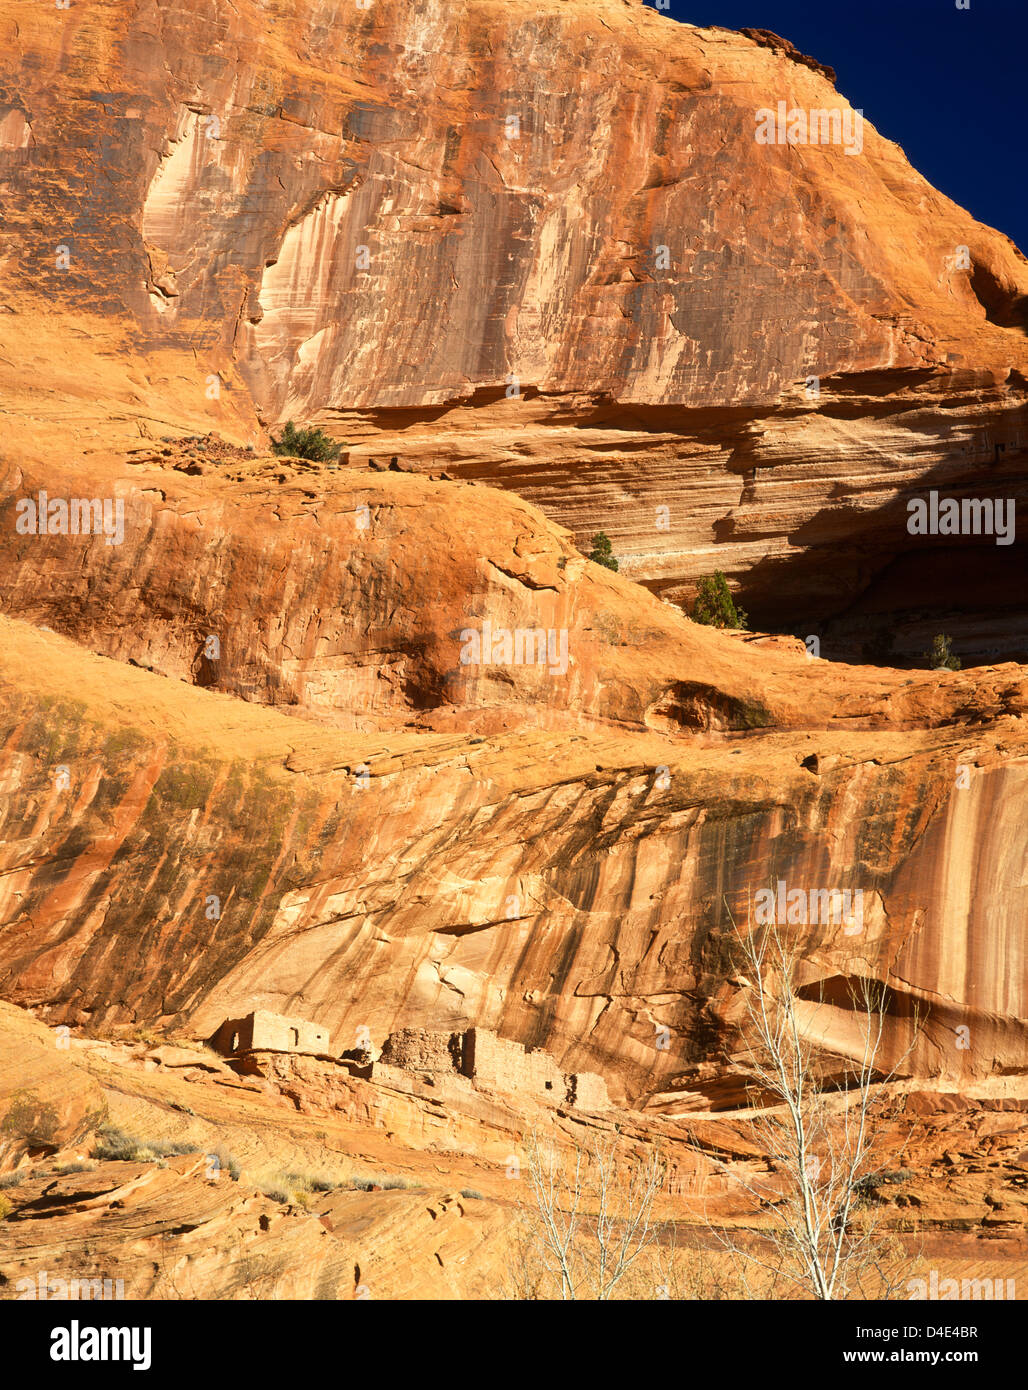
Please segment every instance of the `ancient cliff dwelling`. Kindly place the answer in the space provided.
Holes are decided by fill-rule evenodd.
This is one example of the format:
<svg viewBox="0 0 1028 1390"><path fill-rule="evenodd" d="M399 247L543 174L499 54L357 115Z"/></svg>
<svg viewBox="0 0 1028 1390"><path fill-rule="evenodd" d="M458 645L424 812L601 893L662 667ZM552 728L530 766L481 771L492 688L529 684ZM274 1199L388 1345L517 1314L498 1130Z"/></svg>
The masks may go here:
<svg viewBox="0 0 1028 1390"><path fill-rule="evenodd" d="M882 15L879 54L857 15L766 0L766 21L679 0L178 0L0 1L0 1090L0 1302L47 1302L63 1359L91 1360L79 1308L74 1339L54 1288L153 1308L153 1366L181 1371L209 1303L229 1311L215 1348L299 1344L304 1310L326 1301L680 1301L677 1328L733 1336L745 1300L754 1344L809 1333L807 1301L852 1310L827 1360L888 1332L903 1354L966 1352L979 1307L1028 1297L1028 519L1028 260L996 219L1016 227L1024 180L991 178L987 141L969 152L981 99L1000 149L1024 16L940 0L928 46L902 6ZM959 141L939 143L937 71L959 71L965 48L971 91ZM1014 1317L990 1308L989 1337L1008 1336Z"/></svg>
<svg viewBox="0 0 1028 1390"><path fill-rule="evenodd" d="M276 1051L296 1053L327 1054L330 1048L329 1031L301 1018L284 1016L265 1010L254 1010L241 1019L226 1019L211 1037L210 1045L215 1051L230 1056L252 1051Z"/></svg>

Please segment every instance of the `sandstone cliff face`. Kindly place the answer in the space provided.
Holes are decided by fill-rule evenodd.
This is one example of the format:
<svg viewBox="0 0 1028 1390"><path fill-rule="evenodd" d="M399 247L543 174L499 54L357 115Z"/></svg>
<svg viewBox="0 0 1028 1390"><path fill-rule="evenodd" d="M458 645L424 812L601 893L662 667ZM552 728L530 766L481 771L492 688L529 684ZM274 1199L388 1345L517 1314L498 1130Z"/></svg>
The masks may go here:
<svg viewBox="0 0 1028 1390"><path fill-rule="evenodd" d="M1003 552L977 538L912 545L903 501L931 486L1025 499L1028 265L1006 238L981 226L929 186L866 120L857 144L761 144L755 139L760 109L851 111L824 68L764 36L680 25L636 3L549 3L526 10L487 3L261 6L247 0L224 15L201 4L139 7L126 33L116 4L18 18L21 70L10 74L0 169L11 248L2 283L10 307L83 315L113 357L142 354L140 375L117 385L126 418L144 430L185 410L253 438L253 404L266 420L319 417L367 451L487 478L538 502L583 540L604 526L630 574L679 599L716 563L739 581L756 620L817 634L842 657L892 640L894 656L915 661L940 616L968 657L1028 656L1015 607L994 597L1012 590L1023 550ZM970 565L996 570L986 591L963 582ZM12 353L26 351L17 325L8 325ZM97 83L119 94L98 108ZM74 342L58 353L84 363ZM51 411L53 382L37 403Z"/></svg>
<svg viewBox="0 0 1028 1390"><path fill-rule="evenodd" d="M890 1048L903 1051L913 1004L922 1000L929 1019L910 1069L948 1076L983 1075L1025 1067L1023 831L1024 743L1017 719L980 732L768 734L755 746L680 744L659 735L510 733L473 741L442 734L343 735L80 653L65 642L5 620L5 836L0 980L7 999L44 1008L49 1019L96 1026L187 1017L199 1037L256 1006L305 1015L348 1046L365 1025L377 1041L406 1025L450 1030L475 1024L551 1052L566 1071L600 1071L618 1097L638 1102L701 1062L732 1051L742 1002L732 960L733 922L747 922L755 894L772 882L863 891L863 918L856 933L841 923L794 929L809 961L809 982L829 981L828 1045L842 1057L853 1047L841 981L869 970L890 985ZM970 1026L975 1046L961 1049L955 1029ZM663 1027L677 1040L670 1050L657 1045Z"/></svg>
<svg viewBox="0 0 1028 1390"><path fill-rule="evenodd" d="M971 656L1024 656L1019 549L981 536L914 546L902 500L929 487L1023 500L1028 366L1025 259L926 185L868 123L861 149L758 145L754 114L762 106L846 108L825 70L768 36L679 27L634 3L395 5L205 5L114 5L0 16L22 59L0 94L1 267L0 652L0 1164L28 1174L0 1253L0 1296L60 1245L79 1252L106 1222L134 1293L147 1297L353 1296L357 1265L389 1296L476 1296L490 1289L510 1210L502 1170L526 1113L471 1086L345 1077L337 1064L254 1057L240 1073L163 1051L110 1059L96 1039L143 1026L193 1042L258 1007L329 1028L336 1052L408 1028L446 1033L480 1027L546 1054L559 1074L599 1073L620 1110L600 1123L668 1142L675 1199L715 1192L722 1215L760 1221L731 1166L773 1198L779 1180L738 1117L753 1065L740 1032L751 985L736 967L736 939L768 886L863 894L858 924L793 920L806 1022L829 1076L843 1076L857 1046L847 982L870 976L885 986L885 1055L915 1126L882 1137L922 1166L910 1195L944 1231L1000 1232L1022 1256L1028 1009L1025 940L1026 669L1012 662L956 672L913 672L811 660L795 637L714 633L688 622L674 604L717 565L737 578L755 620L822 639L822 656L859 654L890 630L898 659L918 654L942 625ZM282 1162L323 1151L403 1157L433 1187L425 1197L338 1192L310 1210L206 1179L189 1154L165 1170L106 1165L87 1181L37 1168L87 1142L108 1105L119 1122L169 1123L202 1145L223 1125ZM122 537L20 528L21 504L42 494L122 503ZM352 441L338 468L268 457L263 425L296 415ZM614 537L622 575L588 564L579 549L600 525ZM477 1209L451 1189L474 1166L497 1203ZM51 1050L44 1023L71 1028L88 1061ZM502 644L519 632L546 638L533 660Z"/></svg>
<svg viewBox="0 0 1028 1390"><path fill-rule="evenodd" d="M161 456L138 455L129 482L117 486L124 536L18 533L21 510L47 496L88 497L94 478L81 468L13 466L6 473L0 523L10 538L0 557L0 603L5 611L64 633L106 655L255 702L275 705L352 730L404 726L484 732L522 727L529 706L533 722L555 728L620 726L686 736L699 731L930 726L1023 713L1028 696L1023 670L1009 663L972 674L854 670L811 659L798 641L748 646L698 625L620 576L588 562L535 508L497 492L388 473L323 469L263 459L226 465L206 461L170 468Z"/></svg>

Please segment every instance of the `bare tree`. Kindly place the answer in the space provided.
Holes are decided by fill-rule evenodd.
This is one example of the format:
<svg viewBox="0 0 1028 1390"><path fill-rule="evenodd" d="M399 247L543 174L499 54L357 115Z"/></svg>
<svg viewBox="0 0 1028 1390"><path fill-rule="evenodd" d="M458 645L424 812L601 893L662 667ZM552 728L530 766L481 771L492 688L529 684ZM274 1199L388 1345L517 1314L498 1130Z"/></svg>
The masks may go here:
<svg viewBox="0 0 1028 1390"><path fill-rule="evenodd" d="M888 1070L882 1070L886 990L880 981L861 976L849 984L849 1004L858 1039L840 1080L825 1082L819 1065L816 1016L824 1004L823 993L808 1016L802 1017L797 998L797 952L784 942L776 924L748 934L742 941L743 970L752 977L747 1012L755 1109L749 1121L755 1143L773 1162L778 1192L736 1174L731 1175L772 1217L770 1230L746 1235L708 1220L708 1226L734 1258L749 1297L768 1295L833 1300L854 1297L883 1297L901 1281L893 1265L904 1261L898 1239L884 1228L882 1212L873 1196L891 1160L880 1143L890 1106L888 1086L913 1047L919 1026L915 1013L908 1048ZM764 1276L756 1294L744 1270L758 1268Z"/></svg>
<svg viewBox="0 0 1028 1390"><path fill-rule="evenodd" d="M668 1279L661 1279L663 1223L655 1219L654 1206L665 1180L665 1163L656 1145L641 1157L631 1150L617 1129L607 1136L559 1145L532 1129L525 1142L527 1197L520 1205L513 1245L514 1297L606 1300L629 1297L667 1298Z"/></svg>

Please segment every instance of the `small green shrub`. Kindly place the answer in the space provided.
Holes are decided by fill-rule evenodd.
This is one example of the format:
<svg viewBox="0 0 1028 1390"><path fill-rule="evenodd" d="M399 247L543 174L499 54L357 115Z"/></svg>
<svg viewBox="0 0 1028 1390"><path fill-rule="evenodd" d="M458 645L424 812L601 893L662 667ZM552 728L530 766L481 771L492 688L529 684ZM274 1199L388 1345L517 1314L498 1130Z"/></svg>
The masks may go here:
<svg viewBox="0 0 1028 1390"><path fill-rule="evenodd" d="M933 637L931 650L922 654L928 661L931 669L941 669L958 670L962 669L962 664L959 658L955 656L952 650L952 641L950 637L944 634L939 634Z"/></svg>
<svg viewBox="0 0 1028 1390"><path fill-rule="evenodd" d="M7 1198L0 1195L0 1221L4 1221L13 1208L11 1203Z"/></svg>
<svg viewBox="0 0 1028 1390"><path fill-rule="evenodd" d="M602 531L598 531L592 539L592 549L588 557L592 561L615 572L619 570L618 560L613 556L611 539Z"/></svg>
<svg viewBox="0 0 1028 1390"><path fill-rule="evenodd" d="M470 1188L466 1188L461 1190L460 1194L463 1198L468 1199L484 1200L484 1194L477 1190Z"/></svg>
<svg viewBox="0 0 1028 1390"><path fill-rule="evenodd" d="M697 593L690 616L694 622L719 628L747 629L747 613L736 607L723 572L715 571L714 575L705 577L700 580Z"/></svg>
<svg viewBox="0 0 1028 1390"><path fill-rule="evenodd" d="M327 462L338 460L343 445L337 444L317 427L297 428L291 420L284 427L281 436L277 439L272 435L272 450L277 455L297 457L318 462Z"/></svg>
<svg viewBox="0 0 1028 1390"><path fill-rule="evenodd" d="M19 1185L23 1180L24 1174L21 1172L13 1172L0 1176L0 1190L11 1188Z"/></svg>

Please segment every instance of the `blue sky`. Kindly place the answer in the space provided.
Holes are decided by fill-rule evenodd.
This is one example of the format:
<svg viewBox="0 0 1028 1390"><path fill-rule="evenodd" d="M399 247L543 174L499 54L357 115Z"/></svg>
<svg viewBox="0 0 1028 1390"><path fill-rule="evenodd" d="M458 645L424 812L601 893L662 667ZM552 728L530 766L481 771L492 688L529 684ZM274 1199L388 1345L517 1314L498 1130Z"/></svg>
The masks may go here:
<svg viewBox="0 0 1028 1390"><path fill-rule="evenodd" d="M835 3L819 0L670 0L670 16L693 24L766 28L788 39L802 51L835 68L838 88L883 135L901 145L911 163L935 186L982 221L1008 234L1028 256L1028 0L970 0L970 10L957 10L954 0L872 0L868 3Z"/></svg>

